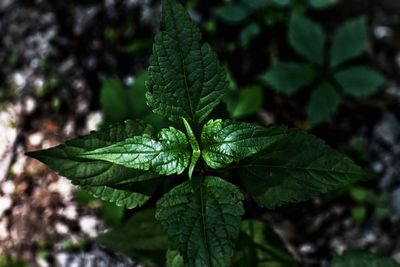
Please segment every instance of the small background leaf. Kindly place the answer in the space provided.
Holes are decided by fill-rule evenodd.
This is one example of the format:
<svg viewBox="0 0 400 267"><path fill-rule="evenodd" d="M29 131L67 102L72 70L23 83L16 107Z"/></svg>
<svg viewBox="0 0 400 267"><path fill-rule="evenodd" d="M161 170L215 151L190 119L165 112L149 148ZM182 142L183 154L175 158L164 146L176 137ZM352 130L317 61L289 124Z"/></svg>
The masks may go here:
<svg viewBox="0 0 400 267"><path fill-rule="evenodd" d="M302 87L307 85L311 83L315 76L315 72L313 68L307 65L291 62L280 62L271 67L267 72L260 76L261 80L272 87L276 91L285 93L290 95L294 93Z"/></svg>
<svg viewBox="0 0 400 267"><path fill-rule="evenodd" d="M233 23L233 24L242 22L249 14L248 10L242 5L238 4L226 4L219 7L218 7L214 10L214 14L225 22L228 23Z"/></svg>
<svg viewBox="0 0 400 267"><path fill-rule="evenodd" d="M130 104L127 98L127 91L124 87L120 80L116 79L106 79L102 85L100 97L100 102L102 110L104 115L104 119L106 123L116 123L131 118L130 114L129 105Z"/></svg>
<svg viewBox="0 0 400 267"><path fill-rule="evenodd" d="M248 24L245 28L243 28L240 34L240 43L242 47L247 48L253 39L259 35L261 31L260 26L256 23L250 23L252 24Z"/></svg>
<svg viewBox="0 0 400 267"><path fill-rule="evenodd" d="M359 17L348 21L341 26L334 35L332 44L331 53L331 60L330 64L334 67L348 60L352 59L361 55L364 51L367 45L368 39L368 30L366 21L366 17Z"/></svg>
<svg viewBox="0 0 400 267"><path fill-rule="evenodd" d="M387 257L383 257L366 252L362 252L350 251L351 252L346 252L341 256L335 256L333 261L331 267L400 267L400 264L396 263L393 259Z"/></svg>
<svg viewBox="0 0 400 267"><path fill-rule="evenodd" d="M101 109L104 115L105 124L111 124L124 121L128 119L136 119L140 118L146 122L156 126L156 129L161 129L165 124L164 118L157 114L151 112L151 109L146 105L145 90L145 82L148 77L147 72L143 72L136 76L132 86L125 87L119 79L105 79L102 84L100 100Z"/></svg>
<svg viewBox="0 0 400 267"><path fill-rule="evenodd" d="M318 88L314 90L311 96L308 104L307 111L308 117L312 125L316 125L323 122L327 121L331 116L335 114L337 110L341 103L341 97L334 86L328 83L322 83Z"/></svg>
<svg viewBox="0 0 400 267"><path fill-rule="evenodd" d="M253 115L259 112L262 108L263 96L262 87L255 85L251 85L235 91L228 94L224 100L227 106L228 111L231 117L236 119L241 118L248 116Z"/></svg>
<svg viewBox="0 0 400 267"><path fill-rule="evenodd" d="M293 48L297 52L304 57L312 62L322 65L324 62L324 55L325 35L321 26L317 23L307 18L300 14L295 12L292 15L289 22L289 41Z"/></svg>
<svg viewBox="0 0 400 267"><path fill-rule="evenodd" d="M169 245L168 239L161 227L154 217L154 210L144 210L136 213L124 224L113 229L109 232L98 237L98 242L114 250L122 253L146 265L146 266L155 267L164 264L165 252L168 249Z"/></svg>
<svg viewBox="0 0 400 267"><path fill-rule="evenodd" d="M298 265L294 260L291 254L287 250L284 244L280 238L271 227L259 220L244 220L241 225L241 232L233 262L233 267L243 267L247 266L262 267L285 267L289 266L293 267L297 267Z"/></svg>
<svg viewBox="0 0 400 267"><path fill-rule="evenodd" d="M178 251L174 250L168 250L166 254L166 267L183 267L185 266L184 263L182 255L181 257Z"/></svg>
<svg viewBox="0 0 400 267"><path fill-rule="evenodd" d="M356 97L361 96L367 96L372 94L378 90L386 82L385 78L374 70L370 68L361 66L355 66L342 71L336 74L335 77L338 82L342 87L345 93Z"/></svg>
<svg viewBox="0 0 400 267"><path fill-rule="evenodd" d="M321 9L326 8L331 6L337 2L337 0L308 0L310 6L312 6L314 8Z"/></svg>

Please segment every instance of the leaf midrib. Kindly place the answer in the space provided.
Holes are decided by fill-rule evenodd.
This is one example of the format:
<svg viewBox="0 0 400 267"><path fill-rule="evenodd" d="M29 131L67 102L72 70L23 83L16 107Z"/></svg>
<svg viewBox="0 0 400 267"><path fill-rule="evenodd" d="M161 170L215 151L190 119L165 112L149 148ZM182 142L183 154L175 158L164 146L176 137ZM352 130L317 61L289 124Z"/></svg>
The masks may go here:
<svg viewBox="0 0 400 267"><path fill-rule="evenodd" d="M208 256L207 259L208 266L212 267L210 260L211 251L210 250L208 244L208 239L207 235L205 217L206 215L204 202L203 197L203 184L201 184L199 188L200 197L201 211L201 215L203 230L204 241Z"/></svg>

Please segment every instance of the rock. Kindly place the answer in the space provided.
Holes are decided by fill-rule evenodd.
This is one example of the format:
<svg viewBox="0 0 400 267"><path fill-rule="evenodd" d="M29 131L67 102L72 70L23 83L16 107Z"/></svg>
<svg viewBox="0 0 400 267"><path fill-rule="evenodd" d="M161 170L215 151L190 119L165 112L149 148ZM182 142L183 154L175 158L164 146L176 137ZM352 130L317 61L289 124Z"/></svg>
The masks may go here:
<svg viewBox="0 0 400 267"><path fill-rule="evenodd" d="M0 112L0 134L1 132L0 139L0 181L4 180L7 175L15 150L14 148L18 133L15 125L18 123L19 117L19 111L13 106L8 106L5 110Z"/></svg>
<svg viewBox="0 0 400 267"><path fill-rule="evenodd" d="M377 139L383 142L388 145L395 145L399 139L400 137L400 123L395 116L391 113L385 113L383 117L374 130L374 134Z"/></svg>
<svg viewBox="0 0 400 267"><path fill-rule="evenodd" d="M399 188L395 190L392 195L392 200L391 202L393 209L397 216L400 216L400 188Z"/></svg>
<svg viewBox="0 0 400 267"><path fill-rule="evenodd" d="M84 216L80 218L79 224L81 228L82 232L83 232L92 238L96 237L98 233L97 232L97 227L99 223L98 219L96 217L90 216Z"/></svg>
<svg viewBox="0 0 400 267"><path fill-rule="evenodd" d="M43 133L39 132L38 132L31 134L28 138L28 140L31 145L36 147L40 145L42 142L44 138L44 137Z"/></svg>
<svg viewBox="0 0 400 267"><path fill-rule="evenodd" d="M92 131L97 130L99 125L103 122L103 116L101 112L93 112L88 115L86 123L86 131L88 132Z"/></svg>
<svg viewBox="0 0 400 267"><path fill-rule="evenodd" d="M2 196L4 197L0 197L0 219L3 216L4 212L10 208L11 208L12 204L12 201L10 197L8 196Z"/></svg>
<svg viewBox="0 0 400 267"><path fill-rule="evenodd" d="M7 181L6 181L2 184L1 185L1 189L4 194L9 195L13 194L15 191L15 183L14 185L13 181L9 180Z"/></svg>
<svg viewBox="0 0 400 267"><path fill-rule="evenodd" d="M74 25L73 31L75 35L79 35L83 34L86 29L92 24L95 23L94 18L99 12L100 11L98 6L78 6L74 8L73 12L74 20L73 20L75 24Z"/></svg>
<svg viewBox="0 0 400 267"><path fill-rule="evenodd" d="M4 11L8 8L12 6L10 5L12 5L16 2L13 0L4 0L0 1L0 12Z"/></svg>

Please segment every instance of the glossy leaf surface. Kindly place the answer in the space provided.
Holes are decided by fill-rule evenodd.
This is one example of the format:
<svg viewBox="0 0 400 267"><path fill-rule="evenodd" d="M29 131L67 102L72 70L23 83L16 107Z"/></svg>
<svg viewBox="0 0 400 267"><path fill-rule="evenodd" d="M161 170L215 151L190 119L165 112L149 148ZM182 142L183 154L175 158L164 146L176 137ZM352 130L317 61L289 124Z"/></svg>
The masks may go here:
<svg viewBox="0 0 400 267"><path fill-rule="evenodd" d="M226 83L226 73L224 68L220 66L218 59L208 44L201 44L201 35L197 27L192 21L183 7L172 0L162 0L162 31L156 36L149 71L149 78L147 82L147 103L152 107L154 112L167 117L172 120L180 121L181 116L186 118L189 123L201 122L213 109L220 101L225 92Z"/></svg>
<svg viewBox="0 0 400 267"><path fill-rule="evenodd" d="M148 134L152 132L152 128L145 124L137 121L128 121L128 122L115 125L105 128L86 136L81 137L68 141L64 144L45 150L27 153L28 155L41 161L57 172L61 175L66 177L71 180L74 184L81 185L87 185L98 186L116 183L126 180L131 179L141 180L146 179L147 175L142 171L129 168L109 162L103 160L89 159L81 157L80 155L89 151L108 146L126 139L131 136L140 135L144 133Z"/></svg>
<svg viewBox="0 0 400 267"><path fill-rule="evenodd" d="M363 179L372 178L372 176L364 171L344 155L332 149L320 140L299 130L291 129L287 129L284 138L278 140L253 157L239 163L245 188L260 206L271 208L284 204L303 201L328 191L345 187L359 180Z"/></svg>
<svg viewBox="0 0 400 267"><path fill-rule="evenodd" d="M275 127L267 128L259 126L255 124L237 122L220 120L211 120L204 126L201 137L203 146L202 155L207 165L215 169L224 167L234 162L237 162L259 152L274 142L284 137L286 133L286 127Z"/></svg>
<svg viewBox="0 0 400 267"><path fill-rule="evenodd" d="M229 266L230 260L239 232L240 223L244 210L242 206L243 196L237 187L219 178L213 177L197 177L191 181L186 182L174 188L160 199L157 204L157 208L156 217L160 222L166 231L172 244L172 249L178 250L185 260L185 266L208 266L212 267Z"/></svg>
<svg viewBox="0 0 400 267"><path fill-rule="evenodd" d="M170 175L174 173L180 174L185 170L189 163L190 159L190 149L188 141L184 133L172 127L166 129L162 129L156 138L146 135L130 137L120 142L106 147L100 148L80 154L81 157L89 159L102 160L134 169L143 170L148 170L156 172L160 174Z"/></svg>

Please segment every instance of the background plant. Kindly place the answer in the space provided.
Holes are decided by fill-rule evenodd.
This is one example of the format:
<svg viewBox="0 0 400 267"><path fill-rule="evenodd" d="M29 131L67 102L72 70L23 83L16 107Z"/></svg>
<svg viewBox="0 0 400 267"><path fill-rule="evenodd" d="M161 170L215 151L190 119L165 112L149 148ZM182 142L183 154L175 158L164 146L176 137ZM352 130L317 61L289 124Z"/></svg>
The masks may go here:
<svg viewBox="0 0 400 267"><path fill-rule="evenodd" d="M303 11L309 8L321 9L326 8L334 4L334 1L328 0L280 0L260 0L242 1L233 1L222 5L215 8L214 13L216 17L226 23L236 25L240 25L241 29L239 35L239 43L242 48L247 48L252 40L262 33L262 28L265 26L270 26L275 24L275 23L284 21L288 14L288 10L292 10Z"/></svg>
<svg viewBox="0 0 400 267"><path fill-rule="evenodd" d="M315 125L326 121L335 114L342 102L343 95L360 98L368 96L376 92L385 82L385 78L372 68L366 66L346 64L351 60L360 56L365 51L368 41L368 30L365 17L354 18L344 23L333 35L331 44L328 51L326 43L326 36L321 26L315 22L298 13L293 13L289 22L288 38L291 45L296 52L308 61L308 63L301 63L286 61L278 62L268 70L260 76L261 80L275 90L290 95L296 93L299 89L309 86L315 88L312 92L307 107L307 115L311 124Z"/></svg>

